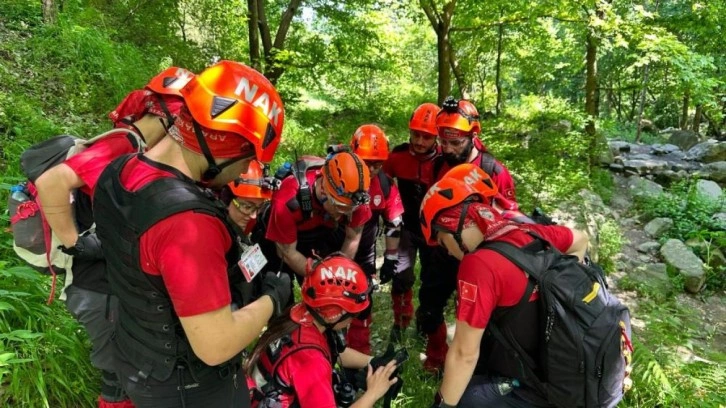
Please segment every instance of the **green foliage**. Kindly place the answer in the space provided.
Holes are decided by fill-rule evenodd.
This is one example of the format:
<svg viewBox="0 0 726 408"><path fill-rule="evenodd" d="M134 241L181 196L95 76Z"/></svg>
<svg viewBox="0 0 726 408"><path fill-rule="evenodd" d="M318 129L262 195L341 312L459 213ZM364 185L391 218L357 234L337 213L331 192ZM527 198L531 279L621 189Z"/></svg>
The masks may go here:
<svg viewBox="0 0 726 408"><path fill-rule="evenodd" d="M582 132L585 118L580 112L565 101L557 98L529 95L521 98L516 105L512 104L508 106L503 117L482 124L482 140L498 159L507 165L517 181L518 200L525 208L532 206L554 207L558 202L570 197L589 184L588 151L589 143Z"/></svg>
<svg viewBox="0 0 726 408"><path fill-rule="evenodd" d="M608 219L606 221L598 226L598 262L607 274L615 270L615 256L620 253L624 242L620 229L616 221Z"/></svg>
<svg viewBox="0 0 726 408"><path fill-rule="evenodd" d="M0 266L0 346L0 406L42 406L46 407L67 406L92 406L99 392L100 374L91 367L89 357L90 345L75 321L66 311L62 302L57 301L51 306L46 305L49 288L49 279L26 266L13 266L3 261ZM11 258L8 233L1 233L2 244L3 259Z"/></svg>

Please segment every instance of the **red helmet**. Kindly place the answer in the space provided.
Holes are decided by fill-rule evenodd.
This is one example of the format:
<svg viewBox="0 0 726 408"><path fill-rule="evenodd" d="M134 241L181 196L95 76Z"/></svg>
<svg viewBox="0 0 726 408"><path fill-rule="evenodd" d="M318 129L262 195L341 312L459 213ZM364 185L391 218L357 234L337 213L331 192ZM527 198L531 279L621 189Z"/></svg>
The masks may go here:
<svg viewBox="0 0 726 408"><path fill-rule="evenodd" d="M336 202L346 205L356 206L367 204L370 198L368 191L370 186L370 170L359 156L353 153L347 152L336 153L326 161L321 170L323 188L328 196L332 197Z"/></svg>
<svg viewBox="0 0 726 408"><path fill-rule="evenodd" d="M280 141L284 122L283 103L277 91L267 78L255 70L243 64L232 61L220 61L193 78L181 91L191 118L186 118L178 127L178 135L171 134L187 148L198 153L204 154L194 128L194 122L202 127L203 139L214 158L242 158L252 150L257 159L264 163L270 163ZM183 111L180 120L185 116Z"/></svg>
<svg viewBox="0 0 726 408"><path fill-rule="evenodd" d="M437 135L436 118L440 110L438 106L432 103L424 103L415 109L409 121L409 129L413 131L423 132L432 135Z"/></svg>
<svg viewBox="0 0 726 408"><path fill-rule="evenodd" d="M383 161L387 159L389 154L389 147L387 139L383 131L378 126L371 124L367 124L359 127L355 132L351 140L350 145L354 153L364 160L377 161Z"/></svg>
<svg viewBox="0 0 726 408"><path fill-rule="evenodd" d="M311 311L327 323L335 324L349 315L361 312L367 308L370 302L369 296L370 288L367 276L360 266L348 257L339 253L331 255L320 261L314 263L309 261L307 269L307 274L301 288L302 302L291 309L291 318L299 323L305 320L307 311Z"/></svg>
<svg viewBox="0 0 726 408"><path fill-rule="evenodd" d="M451 178L462 181L467 184L472 186L476 190L484 196L488 198L485 202L489 203L494 197L498 196L498 187L490 177L483 169L476 165L471 163L466 163L455 166L445 173L442 179Z"/></svg>
<svg viewBox="0 0 726 408"><path fill-rule="evenodd" d="M437 240L433 233L435 229L434 224L439 216L444 210L458 205L471 198L485 203L490 201L490 197L485 196L482 192L478 191L472 184L468 184L461 180L453 178L442 178L430 188L424 197L420 209L420 220L424 237L429 245L433 246L438 245Z"/></svg>
<svg viewBox="0 0 726 408"><path fill-rule="evenodd" d="M168 118L170 122L177 116L184 103L180 90L194 77L193 73L185 69L176 67L171 67L158 74L149 81L143 90L136 90L129 93L117 108L108 115L116 127L124 127L140 119L147 113L162 117L172 116Z"/></svg>
<svg viewBox="0 0 726 408"><path fill-rule="evenodd" d="M241 198L250 198L271 199L273 188L272 184L267 181L264 175L264 165L254 159L250 163L247 172L242 174L236 179L228 184L234 196Z"/></svg>
<svg viewBox="0 0 726 408"><path fill-rule="evenodd" d="M444 138L450 138L466 136L472 136L474 132L478 135L481 131L478 112L475 106L469 100L457 100L452 97L448 97L444 102L441 110L436 117L436 125L438 132L438 136Z"/></svg>

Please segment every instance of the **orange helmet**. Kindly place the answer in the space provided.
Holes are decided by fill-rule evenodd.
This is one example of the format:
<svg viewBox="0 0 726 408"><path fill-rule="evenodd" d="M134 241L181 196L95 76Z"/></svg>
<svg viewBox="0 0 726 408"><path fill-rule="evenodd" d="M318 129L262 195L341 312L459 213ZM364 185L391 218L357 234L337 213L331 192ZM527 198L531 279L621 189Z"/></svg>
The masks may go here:
<svg viewBox="0 0 726 408"><path fill-rule="evenodd" d="M387 139L383 131L377 125L367 124L359 127L355 132L351 140L350 145L354 153L364 160L379 161L383 161L387 159L389 154L389 147Z"/></svg>
<svg viewBox="0 0 726 408"><path fill-rule="evenodd" d="M476 165L471 163L464 163L456 166L450 169L441 179L452 178L463 181L465 183L472 186L476 190L483 196L488 198L485 202L489 203L494 197L498 196L498 187L490 177L483 169Z"/></svg>
<svg viewBox="0 0 726 408"><path fill-rule="evenodd" d="M424 103L415 109L409 121L409 130L423 132L433 135L437 135L436 118L440 110L438 106L432 103Z"/></svg>
<svg viewBox="0 0 726 408"><path fill-rule="evenodd" d="M190 81L181 91L194 123L184 123L179 130L180 135L177 140L181 139L184 146L195 152L205 154L200 144L206 144L214 158L233 158L244 157L249 144L252 145L256 159L268 164L272 159L280 141L284 122L283 103L275 88L268 79L255 70L243 64L232 61L220 61L205 70ZM195 123L201 126L204 131L197 132L194 128ZM204 133L200 137L204 141L199 141L196 133Z"/></svg>
<svg viewBox="0 0 726 408"><path fill-rule="evenodd" d="M195 75L191 72L183 68L175 67L170 67L160 73L151 79L145 88L153 92L160 94L173 95L181 97L182 95L180 91Z"/></svg>
<svg viewBox="0 0 726 408"><path fill-rule="evenodd" d="M464 100L458 100L452 97L448 97L444 102L441 110L436 117L436 125L438 132L438 136L443 138L469 136L475 133L479 134L481 130L477 108L470 101Z"/></svg>
<svg viewBox="0 0 726 408"><path fill-rule="evenodd" d="M327 325L334 324L351 315L361 312L367 308L369 304L370 285L367 276L360 266L352 260L340 253L335 253L318 262L308 261L307 274L301 288L302 302L291 309L291 318L300 324L309 312L321 323Z"/></svg>
<svg viewBox="0 0 726 408"><path fill-rule="evenodd" d="M370 185L370 172L368 167L358 155L348 152L342 152L333 155L326 161L321 170L323 185L326 194L338 202L345 205L357 206L367 204L370 198L368 192Z"/></svg>
<svg viewBox="0 0 726 408"><path fill-rule="evenodd" d="M490 198L486 196L475 188L472 184L468 184L461 180L454 178L442 178L430 188L424 197L420 209L420 220L424 237L429 245L436 246L438 243L433 233L435 229L434 224L438 215L443 211L447 209L470 200L478 200L482 202L489 202Z"/></svg>
<svg viewBox="0 0 726 408"><path fill-rule="evenodd" d="M236 179L228 184L229 187L235 196L241 198L250 198L271 199L272 196L273 186L267 179L264 174L264 165L254 159L250 163L247 172L242 174Z"/></svg>

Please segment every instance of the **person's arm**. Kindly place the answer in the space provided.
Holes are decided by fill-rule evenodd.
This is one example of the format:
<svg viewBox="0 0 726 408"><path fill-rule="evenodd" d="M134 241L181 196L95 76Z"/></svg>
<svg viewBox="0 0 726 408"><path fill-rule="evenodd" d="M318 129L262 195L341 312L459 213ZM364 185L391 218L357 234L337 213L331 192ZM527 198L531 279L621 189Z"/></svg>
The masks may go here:
<svg viewBox="0 0 726 408"><path fill-rule="evenodd" d="M297 250L297 240L289 244L276 243L276 247L279 255L286 264L297 274L301 276L305 276L306 272L307 258L302 253Z"/></svg>
<svg viewBox="0 0 726 408"><path fill-rule="evenodd" d="M583 231L575 229L571 229L573 237L572 243L566 252L569 255L575 255L582 261L586 253L589 243L589 237L587 233Z"/></svg>
<svg viewBox="0 0 726 408"><path fill-rule="evenodd" d="M451 345L446 356L443 381L439 391L444 402L449 405L456 406L460 400L474 372L479 357L480 345L484 330L472 327L466 322L461 320L457 320L455 334Z"/></svg>
<svg viewBox="0 0 726 408"><path fill-rule="evenodd" d="M347 347L339 356L342 366L346 368L359 369L364 368L368 365L372 358L372 356L362 353L349 347Z"/></svg>
<svg viewBox="0 0 726 408"><path fill-rule="evenodd" d="M356 227L346 227L345 232L345 238L343 243L341 247L341 252L352 259L354 258L357 252L362 235L364 224Z"/></svg>
<svg viewBox="0 0 726 408"><path fill-rule="evenodd" d="M73 214L70 197L74 189L82 187L86 183L67 165L62 163L44 172L37 180L35 184L38 191L38 199L44 215L49 225L65 247L70 248L75 245L79 235Z"/></svg>
<svg viewBox="0 0 726 408"><path fill-rule="evenodd" d="M226 362L257 339L273 313L274 304L270 296L263 296L254 302L243 308L233 312L228 305L214 311L188 317L180 317L180 321L195 354L207 365L214 366Z"/></svg>

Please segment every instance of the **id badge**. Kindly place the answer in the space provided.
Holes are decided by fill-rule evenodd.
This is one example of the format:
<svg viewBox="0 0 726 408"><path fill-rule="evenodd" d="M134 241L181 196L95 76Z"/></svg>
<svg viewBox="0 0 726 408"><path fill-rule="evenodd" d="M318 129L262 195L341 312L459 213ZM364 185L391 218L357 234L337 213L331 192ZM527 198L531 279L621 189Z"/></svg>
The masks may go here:
<svg viewBox="0 0 726 408"><path fill-rule="evenodd" d="M267 260L261 250L259 244L255 244L255 245L248 247L241 256L238 264L247 282L251 282L267 263Z"/></svg>

